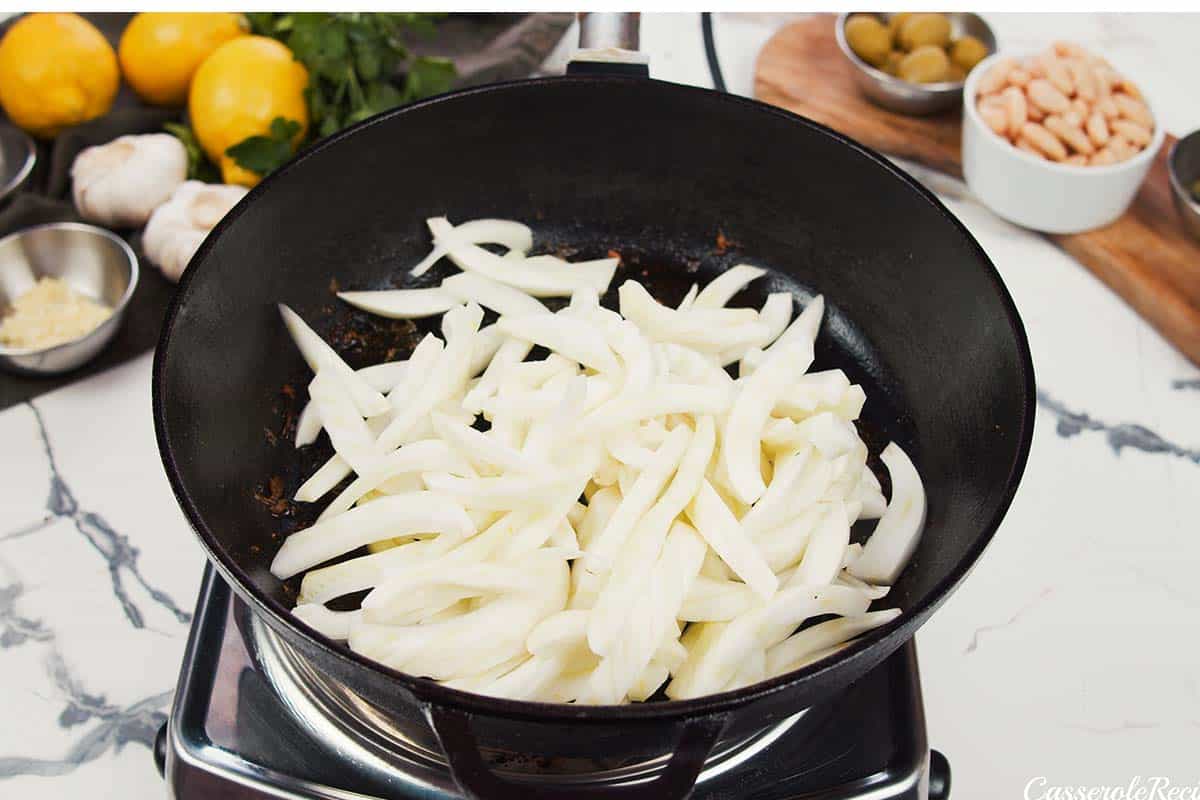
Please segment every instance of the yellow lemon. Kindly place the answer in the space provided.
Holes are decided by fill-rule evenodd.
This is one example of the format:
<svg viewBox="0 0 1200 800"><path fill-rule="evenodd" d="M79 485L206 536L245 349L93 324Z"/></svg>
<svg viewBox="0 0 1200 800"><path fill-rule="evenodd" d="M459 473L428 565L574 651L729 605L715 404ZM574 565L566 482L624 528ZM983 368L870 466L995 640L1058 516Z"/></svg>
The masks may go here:
<svg viewBox="0 0 1200 800"><path fill-rule="evenodd" d="M147 12L135 15L123 32L118 50L121 69L125 78L142 100L153 105L181 106L186 102L190 83L200 64L218 47L231 39L246 35L248 26L242 14L221 12Z"/></svg>
<svg viewBox="0 0 1200 800"><path fill-rule="evenodd" d="M227 149L251 136L267 134L272 120L280 117L300 123L300 129L293 144L303 140L310 119L304 93L309 81L307 71L294 57L288 48L276 40L259 36L247 36L234 39L218 47L201 65L194 77L189 94L189 114L196 137L210 159L220 167L224 182L253 187L260 176L241 168L225 153Z"/></svg>
<svg viewBox="0 0 1200 800"><path fill-rule="evenodd" d="M62 129L103 115L110 109L119 86L119 73L116 55L100 31L80 16L72 13L34 13L23 17L14 24L0 41L0 104L15 124L36 136L50 138Z"/></svg>

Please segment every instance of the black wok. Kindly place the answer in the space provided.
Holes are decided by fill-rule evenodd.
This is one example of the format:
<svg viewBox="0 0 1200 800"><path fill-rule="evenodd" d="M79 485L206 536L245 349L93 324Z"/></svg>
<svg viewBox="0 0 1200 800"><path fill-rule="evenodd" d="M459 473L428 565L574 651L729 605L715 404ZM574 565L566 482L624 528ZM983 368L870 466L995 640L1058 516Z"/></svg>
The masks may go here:
<svg viewBox="0 0 1200 800"><path fill-rule="evenodd" d="M808 120L738 97L637 78L585 75L494 85L435 98L377 117L316 146L262 183L223 221L192 261L169 312L154 364L153 406L160 453L177 498L215 565L256 614L318 671L342 683L421 743L444 747L460 784L468 794L496 797L521 768L510 759L498 774L484 762L533 753L539 770L592 768L676 753L658 781L626 789L653 798L686 793L713 742L769 725L843 689L904 643L964 578L996 530L1013 496L1026 461L1032 432L1034 384L1028 343L1013 302L985 253L954 216L912 179L863 146ZM287 613L296 587L276 580L267 569L285 533L313 519L310 509L277 519L260 494L274 475L289 493L331 452L323 441L299 454L287 440L271 441L290 403L280 387L304 387L309 376L278 318L276 303L286 302L335 340L353 367L407 350L421 329L367 318L342 306L331 293L331 280L356 289L410 284L405 271L430 248L423 220L436 214L459 220L496 215L530 222L542 249L573 248L581 258L619 250L625 262L613 285L634 274L666 301L742 259L772 268L772 278L735 301L755 304L783 285L804 301L824 292L830 307L817 347L817 368L840 367L868 391L863 427L875 453L893 439L910 452L927 486L929 514L922 544L886 602L904 608L903 616L816 665L733 692L698 699L615 707L585 707L508 701L467 694L384 668L317 634ZM556 795L533 781L521 787L531 797ZM441 280L435 270L420 285Z"/></svg>

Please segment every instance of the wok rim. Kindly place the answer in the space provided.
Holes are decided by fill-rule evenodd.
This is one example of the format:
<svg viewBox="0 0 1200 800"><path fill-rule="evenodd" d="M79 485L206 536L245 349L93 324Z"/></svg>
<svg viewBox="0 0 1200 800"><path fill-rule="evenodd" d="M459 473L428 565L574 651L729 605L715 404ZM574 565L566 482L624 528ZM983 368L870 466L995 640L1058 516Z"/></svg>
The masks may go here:
<svg viewBox="0 0 1200 800"><path fill-rule="evenodd" d="M872 661L878 662L910 638L969 573L995 535L1012 502L1024 472L1031 449L1036 407L1036 389L1032 356L1025 328L1008 288L989 256L963 223L927 188L874 150L816 121L754 99L697 87L635 77L600 75L567 75L509 81L466 88L418 101L357 123L313 145L255 186L211 231L189 263L168 306L154 357L151 384L155 434L163 466L177 502L211 561L237 595L283 636L297 635L316 645L325 655L380 674L396 682L421 702L488 716L537 722L614 723L677 719L728 712L822 676ZM619 705L582 705L501 699L451 688L432 680L402 673L353 651L302 623L284 605L262 593L238 564L218 553L219 543L187 491L168 438L164 394L166 355L178 315L198 269L229 227L270 187L313 157L354 137L359 131L443 104L468 101L477 94L535 90L540 87L567 84L585 88L596 85L652 86L657 90L692 95L699 102L721 102L736 106L748 114L764 114L804 126L857 152L897 179L937 211L965 238L997 293L1017 346L1020 374L1025 385L1016 450L997 509L963 555L925 597L894 620L859 637L838 653L797 670L735 690L689 699Z"/></svg>

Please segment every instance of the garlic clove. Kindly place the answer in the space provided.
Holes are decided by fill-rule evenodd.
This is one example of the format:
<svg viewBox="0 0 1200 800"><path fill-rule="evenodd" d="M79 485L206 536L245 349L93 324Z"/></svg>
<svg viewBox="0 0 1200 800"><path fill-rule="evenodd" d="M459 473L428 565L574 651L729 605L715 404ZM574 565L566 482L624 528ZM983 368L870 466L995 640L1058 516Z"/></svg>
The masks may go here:
<svg viewBox="0 0 1200 800"><path fill-rule="evenodd" d="M238 186L187 181L176 189L169 199L155 210L147 223L142 239L143 250L149 259L172 281L178 281L193 256L212 228L244 197L248 189Z"/></svg>
<svg viewBox="0 0 1200 800"><path fill-rule="evenodd" d="M189 207L190 218L194 227L210 230L219 222L232 207L229 201L229 197L213 192L200 192L192 200ZM236 203L240 196L232 201Z"/></svg>
<svg viewBox="0 0 1200 800"><path fill-rule="evenodd" d="M182 143L172 135L165 134L124 135L108 143L84 149L75 159L71 168L73 198L77 211L87 221L114 228L139 227L147 221L153 211L167 199L186 179L187 155Z"/></svg>

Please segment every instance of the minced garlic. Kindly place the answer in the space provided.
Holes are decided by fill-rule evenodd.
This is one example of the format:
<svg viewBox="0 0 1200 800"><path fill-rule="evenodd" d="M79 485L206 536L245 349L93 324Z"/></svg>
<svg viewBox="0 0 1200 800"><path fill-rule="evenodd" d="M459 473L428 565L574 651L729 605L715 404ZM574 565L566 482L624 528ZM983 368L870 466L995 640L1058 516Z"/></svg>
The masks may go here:
<svg viewBox="0 0 1200 800"><path fill-rule="evenodd" d="M18 297L0 324L0 344L10 347L26 349L44 349L75 339L92 331L112 315L112 309L76 291L60 278L42 277L35 286Z"/></svg>

